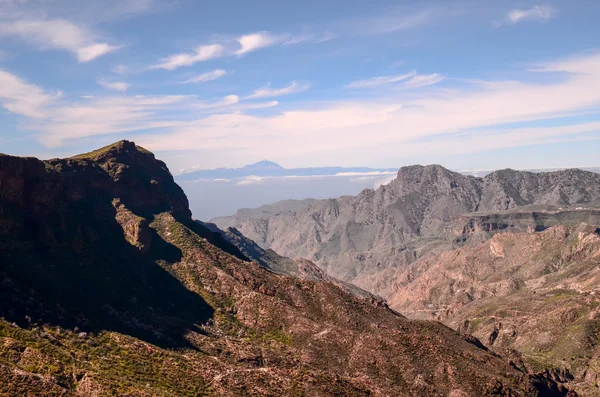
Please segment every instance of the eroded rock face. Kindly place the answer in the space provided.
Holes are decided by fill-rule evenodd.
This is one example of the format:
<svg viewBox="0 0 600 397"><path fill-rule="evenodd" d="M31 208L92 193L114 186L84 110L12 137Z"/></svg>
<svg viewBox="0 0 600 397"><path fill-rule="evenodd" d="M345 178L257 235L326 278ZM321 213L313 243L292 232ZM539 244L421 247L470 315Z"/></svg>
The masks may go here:
<svg viewBox="0 0 600 397"><path fill-rule="evenodd" d="M600 320L597 315L600 302L600 237L591 226L582 225L575 227L553 227L541 232L497 234L487 241L473 247L465 247L415 262L389 276L395 279L393 291L386 297L391 307L412 318L440 320L463 333L473 334L491 348L498 350L502 354L508 349L519 350L530 369L540 371L545 366L556 371L566 371L561 377L553 376L571 384L583 395L595 395L600 330Z"/></svg>
<svg viewBox="0 0 600 397"><path fill-rule="evenodd" d="M85 395L169 396L173 395L264 396L298 395L327 396L451 395L470 396L492 395L543 396L550 386L566 396L567 391L554 380L540 381L439 323L407 320L376 300L357 298L329 282L317 282L278 275L247 259L231 242L190 219L184 194L170 182L168 171L147 152L126 141L77 158L45 162L1 156L0 179L4 189L0 190L2 231L0 244L0 395L72 396Z"/></svg>
<svg viewBox="0 0 600 397"><path fill-rule="evenodd" d="M382 295L386 294L387 269L403 266L427 255L434 254L487 238L486 234L507 231L523 232L563 224L573 224L584 221L600 221L600 210L577 213L570 211L559 212L559 207L577 204L593 205L600 204L600 174L578 170L538 173L504 170L494 172L482 179L455 173L437 165L402 167L392 182L375 190L368 189L353 197L347 196L334 199L307 202L288 211L269 210L268 206L262 207L260 213L246 210L231 217L223 217L212 220L221 228L235 227L264 248L270 248L287 257L295 258L302 257L313 261L332 276L355 284L371 292ZM551 214L543 209L554 205L557 212ZM521 212L513 211L524 206L534 206Z"/></svg>

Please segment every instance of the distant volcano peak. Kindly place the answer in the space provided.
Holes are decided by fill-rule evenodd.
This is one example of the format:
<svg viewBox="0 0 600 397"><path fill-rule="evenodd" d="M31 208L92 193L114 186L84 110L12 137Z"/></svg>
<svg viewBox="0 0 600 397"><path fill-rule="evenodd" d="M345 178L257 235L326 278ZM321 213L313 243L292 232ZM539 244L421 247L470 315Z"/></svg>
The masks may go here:
<svg viewBox="0 0 600 397"><path fill-rule="evenodd" d="M265 169L283 169L285 168L276 163L271 161L266 160L262 160L253 164L248 165L242 168L247 169L258 169L256 168Z"/></svg>

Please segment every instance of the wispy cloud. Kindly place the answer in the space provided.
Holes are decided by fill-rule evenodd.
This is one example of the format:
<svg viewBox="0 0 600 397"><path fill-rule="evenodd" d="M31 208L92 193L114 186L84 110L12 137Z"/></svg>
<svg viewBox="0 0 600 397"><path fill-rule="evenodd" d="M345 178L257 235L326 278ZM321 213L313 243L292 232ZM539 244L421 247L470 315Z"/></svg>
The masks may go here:
<svg viewBox="0 0 600 397"><path fill-rule="evenodd" d="M281 88L272 88L268 85L264 87L258 89L254 91L254 93L246 97L246 99L253 99L273 97L288 95L290 94L304 92L310 88L310 84L306 83L303 84L296 81L292 81L288 86Z"/></svg>
<svg viewBox="0 0 600 397"><path fill-rule="evenodd" d="M169 113L169 109L180 108L195 99L184 96L161 96L155 97L141 96L101 97L86 96L79 101L63 97L62 92L49 93L37 86L26 82L14 75L0 69L0 105L9 112L22 116L21 129L36 133L39 141L49 147L56 147L71 139L133 131L170 128L177 126L183 127L183 120L173 120Z"/></svg>
<svg viewBox="0 0 600 397"><path fill-rule="evenodd" d="M240 100L239 96L235 95L229 95L217 101L211 102L205 102L197 104L196 107L198 109L212 109L228 107L237 104Z"/></svg>
<svg viewBox="0 0 600 397"><path fill-rule="evenodd" d="M123 92L127 91L131 86L129 83L116 81L108 81L100 79L96 82L103 87L111 90Z"/></svg>
<svg viewBox="0 0 600 397"><path fill-rule="evenodd" d="M128 73L129 72L129 68L125 65L121 64L120 64L113 66L110 70L115 74L120 75L124 75Z"/></svg>
<svg viewBox="0 0 600 397"><path fill-rule="evenodd" d="M243 110L260 109L264 109L274 107L279 105L279 102L275 100L272 101L256 103L247 103L240 106L235 110Z"/></svg>
<svg viewBox="0 0 600 397"><path fill-rule="evenodd" d="M181 83L187 84L188 83L202 83L216 80L226 75L226 71L219 69L217 69L212 71L200 74L197 75Z"/></svg>
<svg viewBox="0 0 600 397"><path fill-rule="evenodd" d="M448 19L458 14L462 13L458 6L449 7L435 6L418 7L412 6L400 6L386 9L384 12L372 15L366 15L361 17L343 21L339 25L339 29L353 35L358 34L368 35L375 34L383 34L414 29Z"/></svg>
<svg viewBox="0 0 600 397"><path fill-rule="evenodd" d="M406 89L413 89L433 85L438 83L445 79L445 76L435 73L433 74L425 75L416 75L405 82L402 87Z"/></svg>
<svg viewBox="0 0 600 397"><path fill-rule="evenodd" d="M88 62L111 52L115 51L120 47L103 42L96 41L95 35L83 27L75 25L69 21L62 19L45 20L43 19L19 19L21 20L0 21L0 37L17 37L24 41L35 45L42 50L54 49L65 50L75 54L79 62Z"/></svg>
<svg viewBox="0 0 600 397"><path fill-rule="evenodd" d="M416 75L416 71L412 71L405 74L390 76L379 76L363 80L355 81L348 84L345 88L369 88L395 83L400 81L405 80Z"/></svg>
<svg viewBox="0 0 600 397"><path fill-rule="evenodd" d="M559 80L542 79L526 74L519 81L465 82L454 85L452 89L433 86L429 89L406 92L402 90L388 90L385 96L333 102L305 103L298 108L258 115L252 113L251 109L278 105L275 101L256 104L234 95L207 102L200 101L194 96L115 96L81 99L50 93L7 72L0 73L0 103L5 110L23 116L22 130L34 133L40 141L49 146L56 146L66 141L93 136L102 136L116 133L135 139L149 149L163 151L234 150L240 159L268 157L273 153L290 158L302 158L302 162L347 162L348 157L359 159L367 153L376 153L383 158L397 158L397 152L426 154L465 153L503 147L588 139L600 131L599 122L583 123L576 116L558 127L510 128L508 124L574 116L584 113L600 114L600 53L589 53L583 56L561 59L536 65L533 73L560 72L565 75ZM277 89L266 87L257 91L252 99L275 96L296 91L300 83ZM414 79L416 75L394 84L429 85L440 79L440 75L433 74Z"/></svg>
<svg viewBox="0 0 600 397"><path fill-rule="evenodd" d="M531 130L500 128L502 124L525 122L578 115L584 112L597 112L600 107L600 53L587 56L565 59L537 66L542 70L565 72L567 77L558 81L532 82L524 81L494 82L490 84L467 83L452 90L437 88L404 95L402 90L392 92L384 98L306 105L307 109L289 110L273 115L259 117L241 113L220 114L197 120L166 135L147 135L139 139L148 147L158 150L218 150L226 148L249 158L268 157L271 152L291 158L302 155L305 161L309 156L314 163L326 159L330 162L342 162L350 156L361 156L374 150L387 158L396 158L398 151L409 153L464 153L502 147L536 144L540 142L585 139L585 134L599 131L599 125L584 125L575 120L569 126ZM440 78L430 77L414 84L430 83Z"/></svg>
<svg viewBox="0 0 600 397"><path fill-rule="evenodd" d="M228 96L212 101L207 101L201 102L195 105L195 108L205 115L214 114L225 114L238 113L271 108L279 105L279 101L270 101L254 103L250 102L243 102L243 99L236 95L228 95Z"/></svg>
<svg viewBox="0 0 600 397"><path fill-rule="evenodd" d="M160 69L173 70L185 66L191 66L199 62L205 61L216 58L228 56L236 56L240 57L252 52L277 45L293 45L308 41L319 43L333 39L335 36L330 32L326 32L321 35L310 33L298 35L284 34L277 34L266 31L260 31L239 36L234 38L222 39L216 43L197 46L194 51L187 53L179 53L160 59L158 63L150 67L150 69Z"/></svg>
<svg viewBox="0 0 600 397"><path fill-rule="evenodd" d="M235 53L238 55L242 55L267 47L284 42L288 36L284 35L275 35L265 31L242 35L237 40L240 47Z"/></svg>
<svg viewBox="0 0 600 397"><path fill-rule="evenodd" d="M53 95L46 93L40 88L32 84L27 83L18 77L0 69L0 102L3 108L13 113L23 116L36 119L46 117L45 107L61 96L60 92Z"/></svg>
<svg viewBox="0 0 600 397"><path fill-rule="evenodd" d="M315 39L316 43L320 43L332 40L336 38L337 37L333 32L327 31L329 32L325 32L323 35L319 36Z"/></svg>
<svg viewBox="0 0 600 397"><path fill-rule="evenodd" d="M24 126L28 129L37 132L39 140L48 147L56 147L67 141L79 138L108 135L119 133L123 134L128 132L158 130L184 126L185 122L173 118L170 113L189 104L194 99L186 96L133 96L129 97L111 97L89 98L82 102L65 102L55 103L49 107L45 118Z"/></svg>
<svg viewBox="0 0 600 397"><path fill-rule="evenodd" d="M224 47L219 44L212 44L208 45L204 45L198 46L192 53L181 53L162 58L157 65L152 66L151 69L159 69L172 70L186 66L191 66L197 63L220 57L223 55Z"/></svg>
<svg viewBox="0 0 600 397"><path fill-rule="evenodd" d="M507 24L514 24L526 21L536 21L545 22L557 16L559 11L555 8L550 6L540 6L536 5L529 9L514 9L509 12L503 20L494 22L493 25L497 27Z"/></svg>
<svg viewBox="0 0 600 397"><path fill-rule="evenodd" d="M291 36L285 39L282 44L287 45L299 44L305 42L309 42L320 43L328 41L336 38L336 35L328 31L322 34L312 33L308 33L297 35Z"/></svg>
<svg viewBox="0 0 600 397"><path fill-rule="evenodd" d="M442 81L445 77L437 73L426 75L418 75L415 70L405 74L389 76L379 76L364 80L355 81L348 84L345 88L357 89L374 88L391 85L395 88L408 89L413 89L433 85Z"/></svg>

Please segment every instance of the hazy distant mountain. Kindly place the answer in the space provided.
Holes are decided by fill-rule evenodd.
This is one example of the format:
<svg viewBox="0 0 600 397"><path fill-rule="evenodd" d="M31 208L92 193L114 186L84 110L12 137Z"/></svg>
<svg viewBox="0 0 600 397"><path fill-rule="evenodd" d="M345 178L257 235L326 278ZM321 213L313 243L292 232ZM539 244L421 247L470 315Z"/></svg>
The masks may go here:
<svg viewBox="0 0 600 397"><path fill-rule="evenodd" d="M259 162L239 168L220 168L209 170L200 170L182 174L177 176L176 179L182 181L205 179L228 179L241 178L250 176L269 177L302 176L323 176L334 175L342 173L349 173L396 172L395 168L387 168L383 169L364 167L319 167L297 168L285 168L271 161L264 160Z"/></svg>

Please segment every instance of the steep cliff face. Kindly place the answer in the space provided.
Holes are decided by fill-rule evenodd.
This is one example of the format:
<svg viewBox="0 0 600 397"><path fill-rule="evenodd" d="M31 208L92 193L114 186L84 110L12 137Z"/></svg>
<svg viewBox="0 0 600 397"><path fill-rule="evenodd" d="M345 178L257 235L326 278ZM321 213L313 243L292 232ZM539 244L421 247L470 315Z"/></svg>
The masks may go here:
<svg viewBox="0 0 600 397"><path fill-rule="evenodd" d="M394 181L375 190L365 190L357 196L311 202L288 213L278 213L266 209L249 217L248 210L243 214L213 219L222 228L235 227L264 248L270 248L288 257L304 257L315 262L333 276L356 284L375 293L380 293L377 285L370 285L364 279L385 269L404 265L424 256L455 248L466 242L456 234L457 228L469 231L469 224L485 232L511 226L513 221L517 221L519 227L525 223L518 218L523 215L509 214L486 224L479 219L470 220L460 216L467 213L486 214L534 205L562 207L577 204L591 206L600 204L600 174L578 170L569 170L546 173L536 173L507 170L497 171L481 179L452 172L438 165L402 167ZM536 225L536 219L526 214L530 219L527 227Z"/></svg>
<svg viewBox="0 0 600 397"><path fill-rule="evenodd" d="M270 272L250 260L222 236L191 220L185 196L173 182L167 169L148 152L125 141L76 158L46 162L0 155L0 395L73 396L126 395L130 396L215 395L223 396L328 395L446 395L461 396L506 395L517 396L566 395L568 391L549 376L528 374L481 347L472 337L462 337L442 324L407 320L378 300L354 297L331 283L295 279Z"/></svg>

